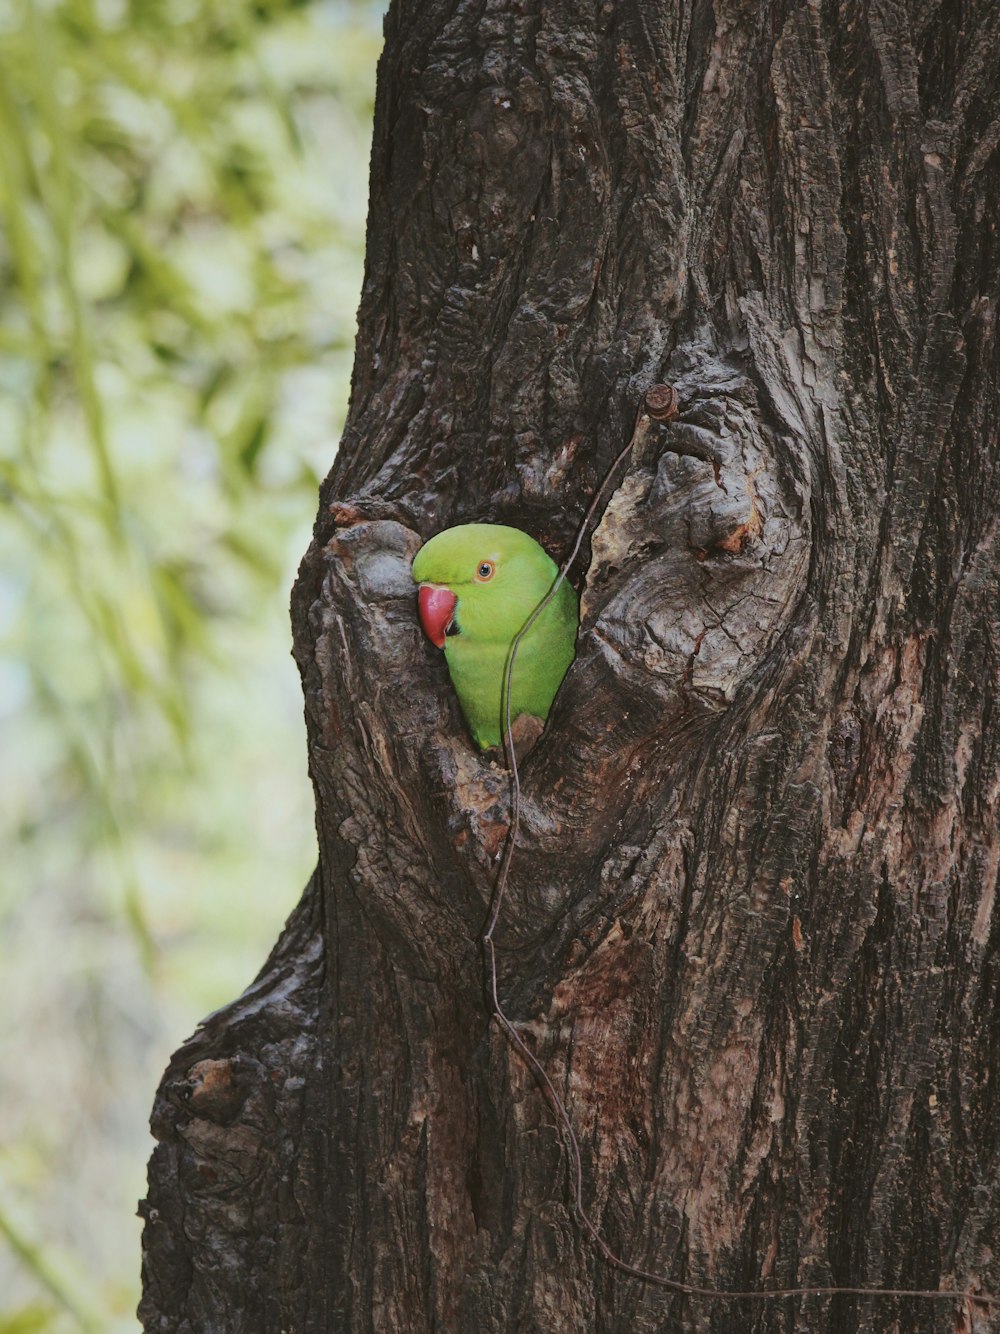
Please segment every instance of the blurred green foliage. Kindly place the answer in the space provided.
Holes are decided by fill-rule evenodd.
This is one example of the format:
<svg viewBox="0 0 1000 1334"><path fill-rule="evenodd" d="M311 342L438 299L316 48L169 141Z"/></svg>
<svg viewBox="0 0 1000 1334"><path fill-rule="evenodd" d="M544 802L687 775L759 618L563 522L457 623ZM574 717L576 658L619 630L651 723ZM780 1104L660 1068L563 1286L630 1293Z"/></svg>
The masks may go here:
<svg viewBox="0 0 1000 1334"><path fill-rule="evenodd" d="M134 1331L139 1259L135 1202L143 1190L148 1114L157 1077L171 1051L202 1014L236 995L258 970L316 855L298 684L288 653L287 594L344 415L360 284L371 108L383 6L346 0L0 0L0 848L0 1331Z"/></svg>

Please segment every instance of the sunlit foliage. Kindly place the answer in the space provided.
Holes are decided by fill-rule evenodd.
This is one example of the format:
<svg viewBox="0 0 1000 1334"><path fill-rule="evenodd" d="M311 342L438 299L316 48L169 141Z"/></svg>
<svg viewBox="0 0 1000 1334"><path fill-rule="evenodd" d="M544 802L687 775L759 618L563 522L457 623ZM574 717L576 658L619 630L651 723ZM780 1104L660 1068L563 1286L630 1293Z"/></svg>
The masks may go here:
<svg viewBox="0 0 1000 1334"><path fill-rule="evenodd" d="M0 847L0 1035L0 1331L135 1330L139 1226L132 1217L149 1146L144 1126L159 1068L196 1019L248 983L297 897L315 855L298 686L288 655L287 594L344 413L360 280L370 115L382 6L339 0L301 5L273 0L0 0Z"/></svg>

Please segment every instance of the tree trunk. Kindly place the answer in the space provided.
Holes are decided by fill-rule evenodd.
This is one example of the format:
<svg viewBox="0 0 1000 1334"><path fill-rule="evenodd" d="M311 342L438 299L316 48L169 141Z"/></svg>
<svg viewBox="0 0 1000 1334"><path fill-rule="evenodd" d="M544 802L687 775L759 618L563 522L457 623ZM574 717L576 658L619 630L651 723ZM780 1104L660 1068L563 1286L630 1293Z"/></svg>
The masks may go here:
<svg viewBox="0 0 1000 1334"><path fill-rule="evenodd" d="M752 1304L674 1294L608 1265L574 1220L557 1122L532 1076L487 1012L479 945L510 810L507 775L471 748L440 655L420 634L408 564L421 539L474 518L519 525L560 557L653 381L677 388L680 418L649 430L618 476L579 568L583 618L577 653L541 739L524 765L521 834L497 936L502 1001L564 1098L582 1147L585 1205L615 1253L635 1266L715 1289L833 1284L1000 1292L1000 912L995 907L1000 857L1000 672L999 15L994 0L614 0L608 3L395 1L379 74L366 276L349 422L292 599L322 852L304 900L254 986L176 1053L155 1103L142 1313L147 1331L319 1334L325 1331L944 1331L1000 1328L1000 1313L938 1300L814 1296Z"/></svg>

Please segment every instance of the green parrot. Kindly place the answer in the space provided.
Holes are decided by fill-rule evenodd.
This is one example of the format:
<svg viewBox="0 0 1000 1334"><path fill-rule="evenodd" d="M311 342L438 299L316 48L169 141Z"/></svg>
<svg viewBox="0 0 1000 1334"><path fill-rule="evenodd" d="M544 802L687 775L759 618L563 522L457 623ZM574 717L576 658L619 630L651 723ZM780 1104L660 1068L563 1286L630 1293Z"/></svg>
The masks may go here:
<svg viewBox="0 0 1000 1334"><path fill-rule="evenodd" d="M423 629L434 645L444 649L447 665L465 719L477 745L483 749L500 744L503 731L503 678L513 639L552 587L558 568L534 538L513 527L489 524L465 524L442 531L425 543L413 560L412 575L418 586L418 610ZM574 656L579 615L577 597L571 585L563 579L554 598L518 645L511 683L511 722L524 713L545 721L554 696Z"/></svg>

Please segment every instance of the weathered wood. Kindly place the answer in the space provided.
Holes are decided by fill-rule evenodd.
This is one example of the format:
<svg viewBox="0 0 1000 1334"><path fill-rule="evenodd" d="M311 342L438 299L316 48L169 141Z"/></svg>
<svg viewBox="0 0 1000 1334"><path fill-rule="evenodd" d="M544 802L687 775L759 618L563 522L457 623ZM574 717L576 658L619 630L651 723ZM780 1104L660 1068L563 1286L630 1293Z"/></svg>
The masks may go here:
<svg viewBox="0 0 1000 1334"><path fill-rule="evenodd" d="M420 541L444 525L478 518L518 524L560 554L653 381L675 385L681 412L630 459L585 553L580 646L542 738L523 766L523 834L498 935L503 999L565 1098L583 1146L587 1204L616 1253L643 1267L718 1288L833 1283L1000 1291L1000 912L994 911L1000 858L1000 471L998 370L1000 10L947 0L500 2L395 3L379 74L367 263L350 418L292 600L322 847L314 883L253 989L203 1027L175 1056L157 1099L145 1242L147 1331L837 1331L937 1331L1000 1327L960 1304L817 1297L750 1307L672 1295L610 1269L573 1224L552 1113L507 1043L487 1025L478 947L508 814L506 777L471 750L440 658L420 635L408 562Z"/></svg>

